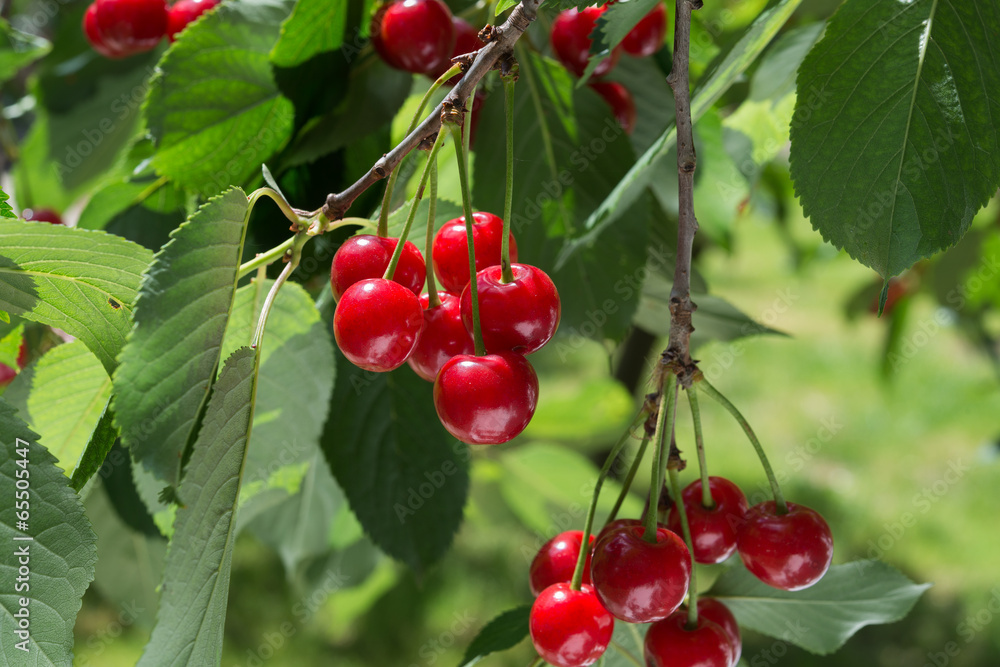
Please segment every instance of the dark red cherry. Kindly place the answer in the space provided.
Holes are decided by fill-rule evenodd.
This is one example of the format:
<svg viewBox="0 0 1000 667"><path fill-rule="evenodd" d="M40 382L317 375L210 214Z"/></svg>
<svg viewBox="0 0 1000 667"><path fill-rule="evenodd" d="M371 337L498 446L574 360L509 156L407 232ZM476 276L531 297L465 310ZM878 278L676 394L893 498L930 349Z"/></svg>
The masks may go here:
<svg viewBox="0 0 1000 667"><path fill-rule="evenodd" d="M447 292L439 291L440 305L429 308L429 297L426 293L419 298L423 310L424 324L416 345L406 362L423 379L433 382L441 368L452 357L460 354L471 355L474 351L473 340L461 319L459 297Z"/></svg>
<svg viewBox="0 0 1000 667"><path fill-rule="evenodd" d="M437 232L432 247L432 257L434 269L442 285L447 291L460 295L470 281L469 263L464 216L449 221ZM489 212L475 212L473 216L473 236L476 270L478 272L488 267L500 264L501 254L503 220L499 217ZM517 262L517 247L512 232L510 238L510 262Z"/></svg>
<svg viewBox="0 0 1000 667"><path fill-rule="evenodd" d="M456 39L450 9L440 0L401 0L383 5L372 18L371 35L373 46L386 63L395 68L415 73L430 74L436 71L444 72L450 65L450 58Z"/></svg>
<svg viewBox="0 0 1000 667"><path fill-rule="evenodd" d="M363 280L352 285L342 296L336 307L333 326L336 340L341 350L349 361L366 370L382 372L392 370L403 364L415 346L423 321L423 312L418 298L413 292L396 282L379 278Z"/></svg>
<svg viewBox="0 0 1000 667"><path fill-rule="evenodd" d="M647 15L640 20L624 38L621 43L622 50L635 57L645 57L653 54L662 47L667 28L667 12L663 3L659 2Z"/></svg>
<svg viewBox="0 0 1000 667"><path fill-rule="evenodd" d="M682 495L692 537L695 559L699 563L711 564L723 562L735 552L738 527L742 524L748 505L745 496L738 486L725 478L712 476L708 480L715 507L709 509L702 506L702 485L700 480L693 482L683 490ZM670 510L667 522L668 527L679 535L682 531L679 511L677 505L673 505Z"/></svg>
<svg viewBox="0 0 1000 667"><path fill-rule="evenodd" d="M529 618L529 629L533 644L538 653L546 662L555 667L582 667L593 664L603 655L612 638L614 627L614 619L600 604L591 586L584 584L579 591L573 591L568 583L556 583L543 590L534 601Z"/></svg>
<svg viewBox="0 0 1000 667"><path fill-rule="evenodd" d="M17 375L17 370L0 362L0 387L3 387L11 383Z"/></svg>
<svg viewBox="0 0 1000 667"><path fill-rule="evenodd" d="M83 19L83 30L86 37L91 46L96 52L105 57L114 59L121 58L131 55L129 52L122 52L117 49L113 49L106 44L97 24L96 11L97 10L96 3L89 5L85 13Z"/></svg>
<svg viewBox="0 0 1000 667"><path fill-rule="evenodd" d="M167 21L167 7L164 0L96 0L95 19L97 30L105 46L111 51L125 55L130 55L154 49L166 33Z"/></svg>
<svg viewBox="0 0 1000 667"><path fill-rule="evenodd" d="M436 79L453 66L452 59L478 50L485 45L478 37L478 29L460 17L452 16L452 22L456 38L449 60L430 74L431 78ZM444 85L453 86L461 79L460 73L447 80Z"/></svg>
<svg viewBox="0 0 1000 667"><path fill-rule="evenodd" d="M579 530L564 531L546 542L535 556L530 567L530 587L533 595L539 595L544 589L553 584L563 582L570 582L575 569L583 539L583 533ZM582 583L590 584L590 575L591 553L587 554L585 562ZM594 536L590 535L589 545L593 544Z"/></svg>
<svg viewBox="0 0 1000 667"><path fill-rule="evenodd" d="M590 58L591 32L595 29L597 18L606 10L602 7L590 7L580 10L574 8L562 11L553 22L550 33L550 41L556 56L568 70L579 76L583 74ZM593 74L596 78L602 76L611 70L617 62L620 54L619 48L615 48L597 67Z"/></svg>
<svg viewBox="0 0 1000 667"><path fill-rule="evenodd" d="M698 602L698 615L719 625L725 633L730 642L731 650L731 665L736 665L741 654L742 646L741 634L738 623L732 613L727 606L716 598L699 597Z"/></svg>
<svg viewBox="0 0 1000 667"><path fill-rule="evenodd" d="M479 271L477 275L479 314L484 345L488 352L510 350L525 354L529 354L538 350L550 340L558 327L561 314L560 300L555 285L544 271L534 266L513 263L512 270L514 281L503 284L501 266L493 266ZM466 327L471 333L473 326L471 288L466 286L461 298L461 314Z"/></svg>
<svg viewBox="0 0 1000 667"><path fill-rule="evenodd" d="M609 105L617 121L629 135L633 132L636 121L636 108L632 95L623 84L616 82L590 82L590 85Z"/></svg>
<svg viewBox="0 0 1000 667"><path fill-rule="evenodd" d="M697 628L687 629L687 613L678 611L649 627L644 644L644 655L648 667L731 667L731 646L727 634L721 627L709 619L699 616Z"/></svg>
<svg viewBox="0 0 1000 667"><path fill-rule="evenodd" d="M22 212L23 219L27 221L36 221L47 222L52 224L61 225L65 224L60 215L54 209L24 209Z"/></svg>
<svg viewBox="0 0 1000 667"><path fill-rule="evenodd" d="M453 436L468 444L498 444L509 441L524 430L534 413L538 398L538 381L534 369L522 355L510 351L482 356L457 355L444 364L435 381L433 393L435 408L442 423Z"/></svg>
<svg viewBox="0 0 1000 667"><path fill-rule="evenodd" d="M19 348L18 355L16 359L17 366L22 369L29 363L29 352L27 342L26 340L22 340Z"/></svg>
<svg viewBox="0 0 1000 667"><path fill-rule="evenodd" d="M202 14L216 6L220 0L179 0L169 8L166 35L169 42L175 41L176 35Z"/></svg>
<svg viewBox="0 0 1000 667"><path fill-rule="evenodd" d="M766 501L750 508L745 515L745 520L737 532L737 548L747 569L763 582L775 588L792 591L804 589L820 580L831 564L833 552L833 537L827 522L811 508L787 502L788 513L778 515L775 501Z"/></svg>
<svg viewBox="0 0 1000 667"><path fill-rule="evenodd" d="M656 544L643 540L645 529L642 525L625 525L618 529L606 532L595 544L591 570L591 579L600 602L616 617L632 623L647 623L666 618L681 604L687 591L691 573L690 554L682 539L664 527L658 527Z"/></svg>
<svg viewBox="0 0 1000 667"><path fill-rule="evenodd" d="M398 238L380 237L365 234L353 236L345 241L336 252L331 267L331 285L335 299L339 299L344 292L353 284L361 280L373 278L382 278L398 243ZM393 275L393 279L419 296L425 279L426 267L424 259L415 245L407 240Z"/></svg>

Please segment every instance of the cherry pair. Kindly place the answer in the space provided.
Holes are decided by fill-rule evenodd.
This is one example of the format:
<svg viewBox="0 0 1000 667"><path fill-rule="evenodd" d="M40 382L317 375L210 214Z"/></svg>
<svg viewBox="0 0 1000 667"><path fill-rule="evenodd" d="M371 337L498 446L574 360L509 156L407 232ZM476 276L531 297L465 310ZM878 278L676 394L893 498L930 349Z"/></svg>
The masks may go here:
<svg viewBox="0 0 1000 667"><path fill-rule="evenodd" d="M180 0L168 9L164 0L97 0L86 9L83 21L83 31L94 50L106 57L117 59L152 50L165 35L172 43L177 33L203 13L218 4L218 0Z"/></svg>
<svg viewBox="0 0 1000 667"><path fill-rule="evenodd" d="M435 79L450 68L452 58L475 51L483 46L474 27L459 17L454 17L446 4L440 0L399 0L383 5L372 18L371 31L373 45L384 61L395 68L414 73L425 74ZM456 77L448 81L451 86L458 81Z"/></svg>

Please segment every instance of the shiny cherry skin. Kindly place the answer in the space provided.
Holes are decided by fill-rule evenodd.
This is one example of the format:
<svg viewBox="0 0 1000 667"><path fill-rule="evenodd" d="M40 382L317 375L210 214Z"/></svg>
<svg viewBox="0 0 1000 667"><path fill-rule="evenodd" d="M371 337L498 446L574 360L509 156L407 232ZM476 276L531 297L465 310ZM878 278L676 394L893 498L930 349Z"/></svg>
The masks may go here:
<svg viewBox="0 0 1000 667"><path fill-rule="evenodd" d="M24 209L22 212L23 219L27 221L36 221L47 222L52 224L63 225L65 224L60 215L55 210L49 209Z"/></svg>
<svg viewBox="0 0 1000 667"><path fill-rule="evenodd" d="M531 592L536 596L552 584L571 581L576 565L583 540L583 533L579 530L570 530L557 535L544 544L531 563L529 573ZM582 583L590 584L590 567L592 554L588 552L585 562ZM590 535L589 545L593 545L594 536Z"/></svg>
<svg viewBox="0 0 1000 667"><path fill-rule="evenodd" d="M522 355L510 351L482 356L457 355L444 364L435 380L433 398L437 413L443 425L454 437L469 444L499 444L509 441L523 431L533 415L538 402L538 379L533 367Z"/></svg>
<svg viewBox="0 0 1000 667"><path fill-rule="evenodd" d="M698 613L700 618L702 617L719 625L725 633L730 642L731 650L730 665L736 665L739 660L742 649L742 639L738 623L732 613L727 606L716 598L698 597Z"/></svg>
<svg viewBox="0 0 1000 667"><path fill-rule="evenodd" d="M677 609L683 600L690 582L691 570L690 554L682 539L664 527L658 527L656 545L642 539L646 529L640 525L628 525L616 530L607 532L595 543L591 569L591 580L600 601L615 617L633 623L647 623L664 619Z"/></svg>
<svg viewBox="0 0 1000 667"><path fill-rule="evenodd" d="M568 70L579 76L583 74L590 58L591 39L589 35L595 27L597 19L606 9L602 7L590 7L580 10L574 8L562 11L553 22L550 33L550 42L557 58ZM599 77L605 75L613 68L619 59L620 49L616 47L597 67L592 76Z"/></svg>
<svg viewBox="0 0 1000 667"><path fill-rule="evenodd" d="M637 113L635 104L632 95L623 84L616 82L595 82L589 84L609 105L616 119L625 131L630 134L634 131Z"/></svg>
<svg viewBox="0 0 1000 667"><path fill-rule="evenodd" d="M831 564L833 552L833 540L830 528L820 514L810 508L787 502L788 510L787 514L778 514L775 501L766 501L750 508L745 515L745 521L737 532L737 548L747 569L763 582L778 589L794 591L809 587L821 579Z"/></svg>
<svg viewBox="0 0 1000 667"><path fill-rule="evenodd" d="M407 360L408 365L423 379L434 382L442 366L455 355L470 355L474 353L474 342L461 319L459 297L445 291L437 291L441 304L430 309L428 293L421 295L420 302L423 309L424 323L416 346Z"/></svg>
<svg viewBox="0 0 1000 667"><path fill-rule="evenodd" d="M398 243L398 239L389 237L379 237L372 235L357 235L348 239L340 246L335 254L331 267L331 285L335 299L339 299L349 287L360 280L383 277ZM425 280L426 266L422 255L412 242L407 241L393 275L392 279L411 290L418 297Z"/></svg>
<svg viewBox="0 0 1000 667"><path fill-rule="evenodd" d="M648 667L731 667L731 646L727 634L719 625L708 619L699 616L696 629L687 629L687 613L679 611L650 626L647 632L644 644L645 661Z"/></svg>
<svg viewBox="0 0 1000 667"><path fill-rule="evenodd" d="M395 68L414 73L431 74L436 71L445 71L450 65L450 58L456 40L451 11L442 0L401 0L383 5L372 18L371 35L373 46L385 62Z"/></svg>
<svg viewBox="0 0 1000 667"><path fill-rule="evenodd" d="M166 33L167 23L167 6L164 0L96 0L95 19L96 27L104 44L108 49L124 56L152 50Z"/></svg>
<svg viewBox="0 0 1000 667"><path fill-rule="evenodd" d="M600 541L603 537L609 533L628 526L643 526L642 520L619 518L609 523L600 530L596 537L596 541Z"/></svg>
<svg viewBox="0 0 1000 667"><path fill-rule="evenodd" d="M435 272L445 290L460 295L470 281L469 266L465 221L463 216L446 222L437 233L432 244L432 259ZM501 255L503 222L501 218L489 212L475 212L473 216L473 236L476 270L478 272L488 267L500 264ZM517 262L517 245L511 232L509 241L511 262Z"/></svg>
<svg viewBox="0 0 1000 667"><path fill-rule="evenodd" d="M748 506L745 496L738 486L727 479L720 477L711 476L708 481L715 507L710 509L702 505L702 485L700 479L693 482L681 492L691 532L695 559L698 563L711 564L719 563L730 557L736 550L737 530L743 522ZM679 508L674 504L670 510L667 522L668 527L679 535L682 531Z"/></svg>
<svg viewBox="0 0 1000 667"><path fill-rule="evenodd" d="M217 5L220 0L179 0L169 8L166 35L169 42L175 41L177 34L201 15Z"/></svg>
<svg viewBox="0 0 1000 667"><path fill-rule="evenodd" d="M452 16L452 22L456 39L449 59L434 71L430 73L431 78L436 79L453 66L453 58L476 51L485 45L478 37L478 29L460 17ZM454 86L461 78L461 74L450 77L443 85Z"/></svg>
<svg viewBox="0 0 1000 667"><path fill-rule="evenodd" d="M343 295L337 305L333 325L335 337L339 347L349 361L366 370L381 372L393 370L404 363L416 344L423 322L423 310L417 297L413 292L396 282L379 278L363 280L352 285Z"/></svg>
<svg viewBox="0 0 1000 667"><path fill-rule="evenodd" d="M543 590L534 601L529 618L529 630L535 649L546 662L555 667L582 667L593 664L602 656L611 640L614 628L614 620L609 612L602 607L590 585L584 584L579 591L573 591L568 583L555 583Z"/></svg>
<svg viewBox="0 0 1000 667"><path fill-rule="evenodd" d="M103 36L98 28L96 15L97 7L95 2L86 9L82 22L84 34L91 46L96 52L105 57L115 59L122 58L132 54L131 53L118 51L118 49L109 47L105 42Z"/></svg>
<svg viewBox="0 0 1000 667"><path fill-rule="evenodd" d="M534 266L517 264L511 266L514 281L503 284L501 266L492 266L478 272L477 279L480 321L484 345L488 352L510 350L525 354L533 353L545 345L552 337L558 327L561 315L560 299L554 284L545 272ZM473 327L471 286L467 286L461 296L461 312L466 328L471 332Z"/></svg>
<svg viewBox="0 0 1000 667"><path fill-rule="evenodd" d="M644 57L652 55L662 47L667 28L667 12L664 4L660 2L644 17L638 22L622 40L621 47L626 53L636 57Z"/></svg>

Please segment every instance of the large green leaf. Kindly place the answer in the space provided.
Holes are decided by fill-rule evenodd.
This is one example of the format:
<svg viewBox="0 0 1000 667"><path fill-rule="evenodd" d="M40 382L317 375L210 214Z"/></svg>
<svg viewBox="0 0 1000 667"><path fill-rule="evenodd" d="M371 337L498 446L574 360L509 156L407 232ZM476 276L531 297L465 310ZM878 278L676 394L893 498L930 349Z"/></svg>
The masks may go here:
<svg viewBox="0 0 1000 667"><path fill-rule="evenodd" d="M422 380L407 367L388 373L367 372L355 367L338 354L337 380L322 441L323 449L334 475L347 497L352 509L373 542L389 555L404 562L419 573L437 560L448 548L461 522L469 485L468 471L469 449L445 432L433 407L430 384Z"/></svg>
<svg viewBox="0 0 1000 667"><path fill-rule="evenodd" d="M990 200L1000 184L1000 5L995 2L955 2L935 0L847 0L829 22L825 35L804 60L797 79L798 99L792 123L791 172L806 215L825 238L886 278L898 274L918 260L955 244L967 230L976 212Z"/></svg>
<svg viewBox="0 0 1000 667"><path fill-rule="evenodd" d="M16 219L17 217L9 203L9 195L0 187L0 219L7 218L12 219Z"/></svg>
<svg viewBox="0 0 1000 667"><path fill-rule="evenodd" d="M142 247L115 236L101 232L73 229L51 224L0 221L0 308L28 319L57 327L82 340L98 358L110 374L116 366L116 359L132 326L131 317L142 274L151 262L151 253Z"/></svg>
<svg viewBox="0 0 1000 667"><path fill-rule="evenodd" d="M247 445L253 419L258 357L249 347L240 349L227 359L206 411L203 427L193 449L187 473L177 492L184 506L178 509L174 530L167 555L157 622L137 667L220 665L235 533L235 517Z"/></svg>
<svg viewBox="0 0 1000 667"><path fill-rule="evenodd" d="M132 448L133 457L158 478L173 484L179 479L181 458L203 407L220 360L221 345L234 298L245 233L248 204L244 191L233 187L209 201L171 235L171 240L155 257L144 278L135 310L135 327L121 355L119 369L114 375L114 408L124 444Z"/></svg>
<svg viewBox="0 0 1000 667"><path fill-rule="evenodd" d="M790 642L814 653L825 655L836 651L857 631L867 625L889 623L903 619L930 584L915 584L891 567L879 561L867 560L833 566L819 582L805 590L793 592L778 590L763 583L747 571L741 563L734 565L719 578L707 594L720 599L731 609L741 626Z"/></svg>
<svg viewBox="0 0 1000 667"><path fill-rule="evenodd" d="M28 665L61 667L72 663L73 629L83 594L92 580L97 556L96 539L78 496L69 486L69 481L56 466L52 457L4 399L0 397L0 478L7 497L0 511L0 537L8 553L0 562L0 578L4 583L4 594L0 596L0 662L3 666Z"/></svg>
<svg viewBox="0 0 1000 667"><path fill-rule="evenodd" d="M348 6L348 2L330 2L326 0L297 0L294 8L288 18L282 23L280 37L271 52L271 59L274 64L281 67L293 67L322 52L337 49L343 42Z"/></svg>
<svg viewBox="0 0 1000 667"><path fill-rule="evenodd" d="M507 650L519 643L529 635L529 627L530 605L523 605L502 613L486 624L469 645L459 667L471 667L491 653Z"/></svg>
<svg viewBox="0 0 1000 667"><path fill-rule="evenodd" d="M206 195L221 191L231 184L240 184L259 172L260 165L285 143L291 135L294 112L291 102L280 94L272 73L269 54L290 7L282 0L235 0L224 3L185 30L164 57L151 83L145 108L147 123L159 149L153 159L157 171L178 183Z"/></svg>
<svg viewBox="0 0 1000 667"><path fill-rule="evenodd" d="M44 39L13 28L6 19L0 17L0 82L6 81L14 77L20 69L47 54L52 48L51 43Z"/></svg>

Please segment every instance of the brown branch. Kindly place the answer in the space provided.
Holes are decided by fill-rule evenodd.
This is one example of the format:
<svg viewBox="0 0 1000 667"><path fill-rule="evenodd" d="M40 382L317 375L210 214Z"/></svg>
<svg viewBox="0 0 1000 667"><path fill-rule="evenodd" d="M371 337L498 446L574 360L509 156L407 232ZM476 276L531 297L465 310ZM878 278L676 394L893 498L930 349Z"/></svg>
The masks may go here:
<svg viewBox="0 0 1000 667"><path fill-rule="evenodd" d="M445 105L461 105L489 71L499 66L511 57L515 43L536 17L538 8L543 0L523 0L513 10L502 26L492 28L487 36L490 41L476 53L474 60L459 82L446 97L416 128L395 147L379 159L366 174L344 191L328 195L322 211L329 221L341 219L355 200L374 183L389 175L405 156L438 131L441 124L441 113Z"/></svg>

